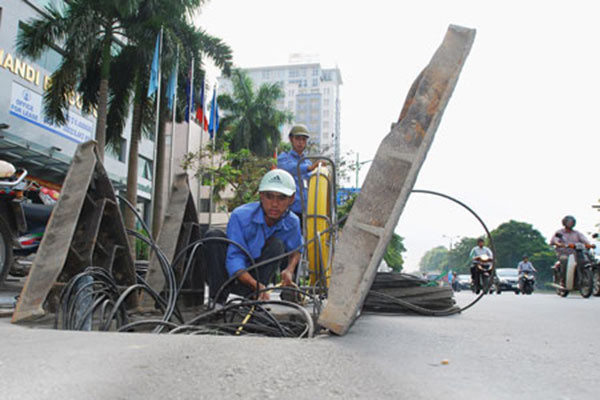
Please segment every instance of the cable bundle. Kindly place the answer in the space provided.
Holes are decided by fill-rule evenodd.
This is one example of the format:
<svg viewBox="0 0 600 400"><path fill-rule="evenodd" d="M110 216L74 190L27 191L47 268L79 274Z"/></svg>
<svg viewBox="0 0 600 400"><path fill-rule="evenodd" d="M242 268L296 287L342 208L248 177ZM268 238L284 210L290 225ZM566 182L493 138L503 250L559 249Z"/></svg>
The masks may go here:
<svg viewBox="0 0 600 400"><path fill-rule="evenodd" d="M252 273L261 266L278 259L286 257L297 249L272 259L256 263L243 247L227 238L211 237L195 241L176 254L171 265L150 234L148 229L135 209L124 198L120 197L139 219L148 236L129 230L128 234L132 235L148 244L158 259L165 279L165 290L160 294L148 285L139 272L136 284L125 288L119 288L110 271L91 266L72 278L63 289L60 298L60 309L56 314L55 327L60 329L79 330L116 330L121 332L148 331L155 333L168 332L173 334L182 333L188 334L257 335L287 337L313 337L314 331L313 316L302 306L293 302L282 300L260 301L255 299L261 293L254 293L248 298L237 298L229 302L223 308L216 308L214 304L209 304L208 309L186 322L177 307L177 300L186 279L202 246L209 241L221 241L238 246L245 252L252 264L247 270ZM143 319L127 313L126 300L133 294L137 295L143 290L152 296L156 303L162 310L162 317L155 319ZM278 287L263 289L268 291L291 292L304 299L312 299L315 313L320 312L320 298L298 288ZM287 317L284 321L275 317L272 307L280 310L293 309L293 313L285 313ZM173 269L187 258L179 284ZM225 287L237 278L231 277L217 292L216 298Z"/></svg>

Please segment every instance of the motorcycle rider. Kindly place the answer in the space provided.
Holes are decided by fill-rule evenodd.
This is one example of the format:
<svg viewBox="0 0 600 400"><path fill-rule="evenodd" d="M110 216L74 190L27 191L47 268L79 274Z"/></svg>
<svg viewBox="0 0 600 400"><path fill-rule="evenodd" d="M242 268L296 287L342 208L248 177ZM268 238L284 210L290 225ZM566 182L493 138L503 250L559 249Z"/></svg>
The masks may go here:
<svg viewBox="0 0 600 400"><path fill-rule="evenodd" d="M520 261L517 267L519 275L520 274L526 272L531 272L533 273L538 271L533 267L532 263L528 260L528 256L527 255L523 255L522 261Z"/></svg>
<svg viewBox="0 0 600 400"><path fill-rule="evenodd" d="M575 253L575 249L569 247L569 244L573 244L582 243L586 245L590 245L590 243L586 237L580 232L573 229L576 223L576 219L572 215L567 215L562 220L563 228L558 230L553 236L550 242L550 245L555 247L560 267L560 285L564 287L565 285L565 279L568 256Z"/></svg>
<svg viewBox="0 0 600 400"><path fill-rule="evenodd" d="M517 267L519 278L519 286L522 290L523 278L524 274L537 272L533 265L529 260L527 255L523 255L522 261L520 261Z"/></svg>
<svg viewBox="0 0 600 400"><path fill-rule="evenodd" d="M480 237L477 241L477 246L473 247L471 251L469 256L472 260L471 270L471 277L473 284L479 281L479 270L477 267L478 262L482 261L482 256L487 255L490 259L483 264L486 265L491 265L493 257L493 253L488 247L484 246L484 239Z"/></svg>

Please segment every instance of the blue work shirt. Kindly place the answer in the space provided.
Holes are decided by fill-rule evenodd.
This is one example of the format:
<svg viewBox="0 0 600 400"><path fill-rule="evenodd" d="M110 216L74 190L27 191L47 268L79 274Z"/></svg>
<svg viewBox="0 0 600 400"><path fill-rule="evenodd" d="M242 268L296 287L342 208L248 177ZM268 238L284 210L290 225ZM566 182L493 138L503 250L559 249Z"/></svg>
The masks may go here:
<svg viewBox="0 0 600 400"><path fill-rule="evenodd" d="M302 213L302 207L300 195L300 181L298 175L298 170L297 168L298 162L302 157L293 149L288 152L281 153L278 157L278 168L283 169L290 173L294 178L296 185L296 194L294 202L291 207L292 211L298 213ZM304 202L306 206L308 193L307 190L307 184L309 173L308 169L312 164L311 160L305 159L300 164L300 169L301 177L304 181Z"/></svg>
<svg viewBox="0 0 600 400"><path fill-rule="evenodd" d="M263 248L268 238L274 236L283 242L286 252L291 251L299 247L304 243L300 228L299 218L294 213L286 212L273 226L267 226L260 202L253 202L237 207L232 213L227 228L227 237L243 246L250 254L254 260L260 257ZM237 272L250 266L250 261L246 255L238 246L230 244L227 251L226 268L229 276L234 276Z"/></svg>

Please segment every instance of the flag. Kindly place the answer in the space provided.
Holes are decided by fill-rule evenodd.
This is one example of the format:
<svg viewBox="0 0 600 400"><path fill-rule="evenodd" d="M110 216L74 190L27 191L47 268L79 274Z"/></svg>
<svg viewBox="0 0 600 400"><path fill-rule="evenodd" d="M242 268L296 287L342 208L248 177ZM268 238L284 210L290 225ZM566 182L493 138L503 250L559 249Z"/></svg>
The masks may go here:
<svg viewBox="0 0 600 400"><path fill-rule="evenodd" d="M211 102L211 107L209 124L208 131L209 129L209 134L212 140L214 133L218 132L218 124L219 126L218 117L218 106L216 96L216 88L215 88Z"/></svg>
<svg viewBox="0 0 600 400"><path fill-rule="evenodd" d="M193 59L192 61L187 80L187 85L186 94L187 104L185 110L185 122L189 122L192 115L191 110L193 110L194 99L193 86Z"/></svg>
<svg viewBox="0 0 600 400"><path fill-rule="evenodd" d="M200 97L199 104L197 107L196 114L196 118L198 121L200 125L203 130L208 130L208 122L205 115L204 114L204 93L205 95L204 86L204 81L203 79L200 93Z"/></svg>
<svg viewBox="0 0 600 400"><path fill-rule="evenodd" d="M166 93L168 101L168 107L171 111L173 109L173 105L176 89L177 65L177 63L175 63L167 86Z"/></svg>
<svg viewBox="0 0 600 400"><path fill-rule="evenodd" d="M160 41L160 32L157 36L155 47L155 50L152 62L150 80L147 95L149 98L153 93L157 91L158 86L159 70L159 63Z"/></svg>

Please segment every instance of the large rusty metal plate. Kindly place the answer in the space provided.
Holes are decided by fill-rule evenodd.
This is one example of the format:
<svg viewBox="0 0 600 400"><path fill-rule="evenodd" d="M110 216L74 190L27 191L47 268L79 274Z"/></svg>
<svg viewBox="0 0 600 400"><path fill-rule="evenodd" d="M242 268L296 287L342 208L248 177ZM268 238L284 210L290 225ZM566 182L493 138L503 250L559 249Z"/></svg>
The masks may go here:
<svg viewBox="0 0 600 400"><path fill-rule="evenodd" d="M135 270L121 214L111 182L97 154L95 141L89 141L78 146L63 185L59 199L55 206L13 315L12 322L16 322L31 319L45 315L44 304L47 300L49 310L53 308L55 299L51 294L56 292L59 287L56 282L65 282L91 264L111 271L117 284L128 286L136 283Z"/></svg>
<svg viewBox="0 0 600 400"><path fill-rule="evenodd" d="M170 263L178 253L189 244L201 238L197 214L192 194L189 187L187 174L180 174L175 177L172 187L168 205L157 241L158 246L163 252ZM205 277L199 263L200 257L196 256L190 273L183 287L185 304L202 304ZM160 293L166 283L157 255L152 251L146 280L149 285ZM155 308L154 300L149 295L143 295L141 303L142 311L150 311ZM173 266L177 275L181 278L184 266L187 261L187 256L177 266Z"/></svg>
<svg viewBox="0 0 600 400"><path fill-rule="evenodd" d="M372 283L379 265L430 147L444 110L454 89L461 70L468 55L475 37L475 30L452 25L448 29L442 43L427 66L412 85L398 121L381 143L358 197L350 213L337 245L327 303L320 316L319 323L335 334L344 335L358 316L363 303Z"/></svg>

